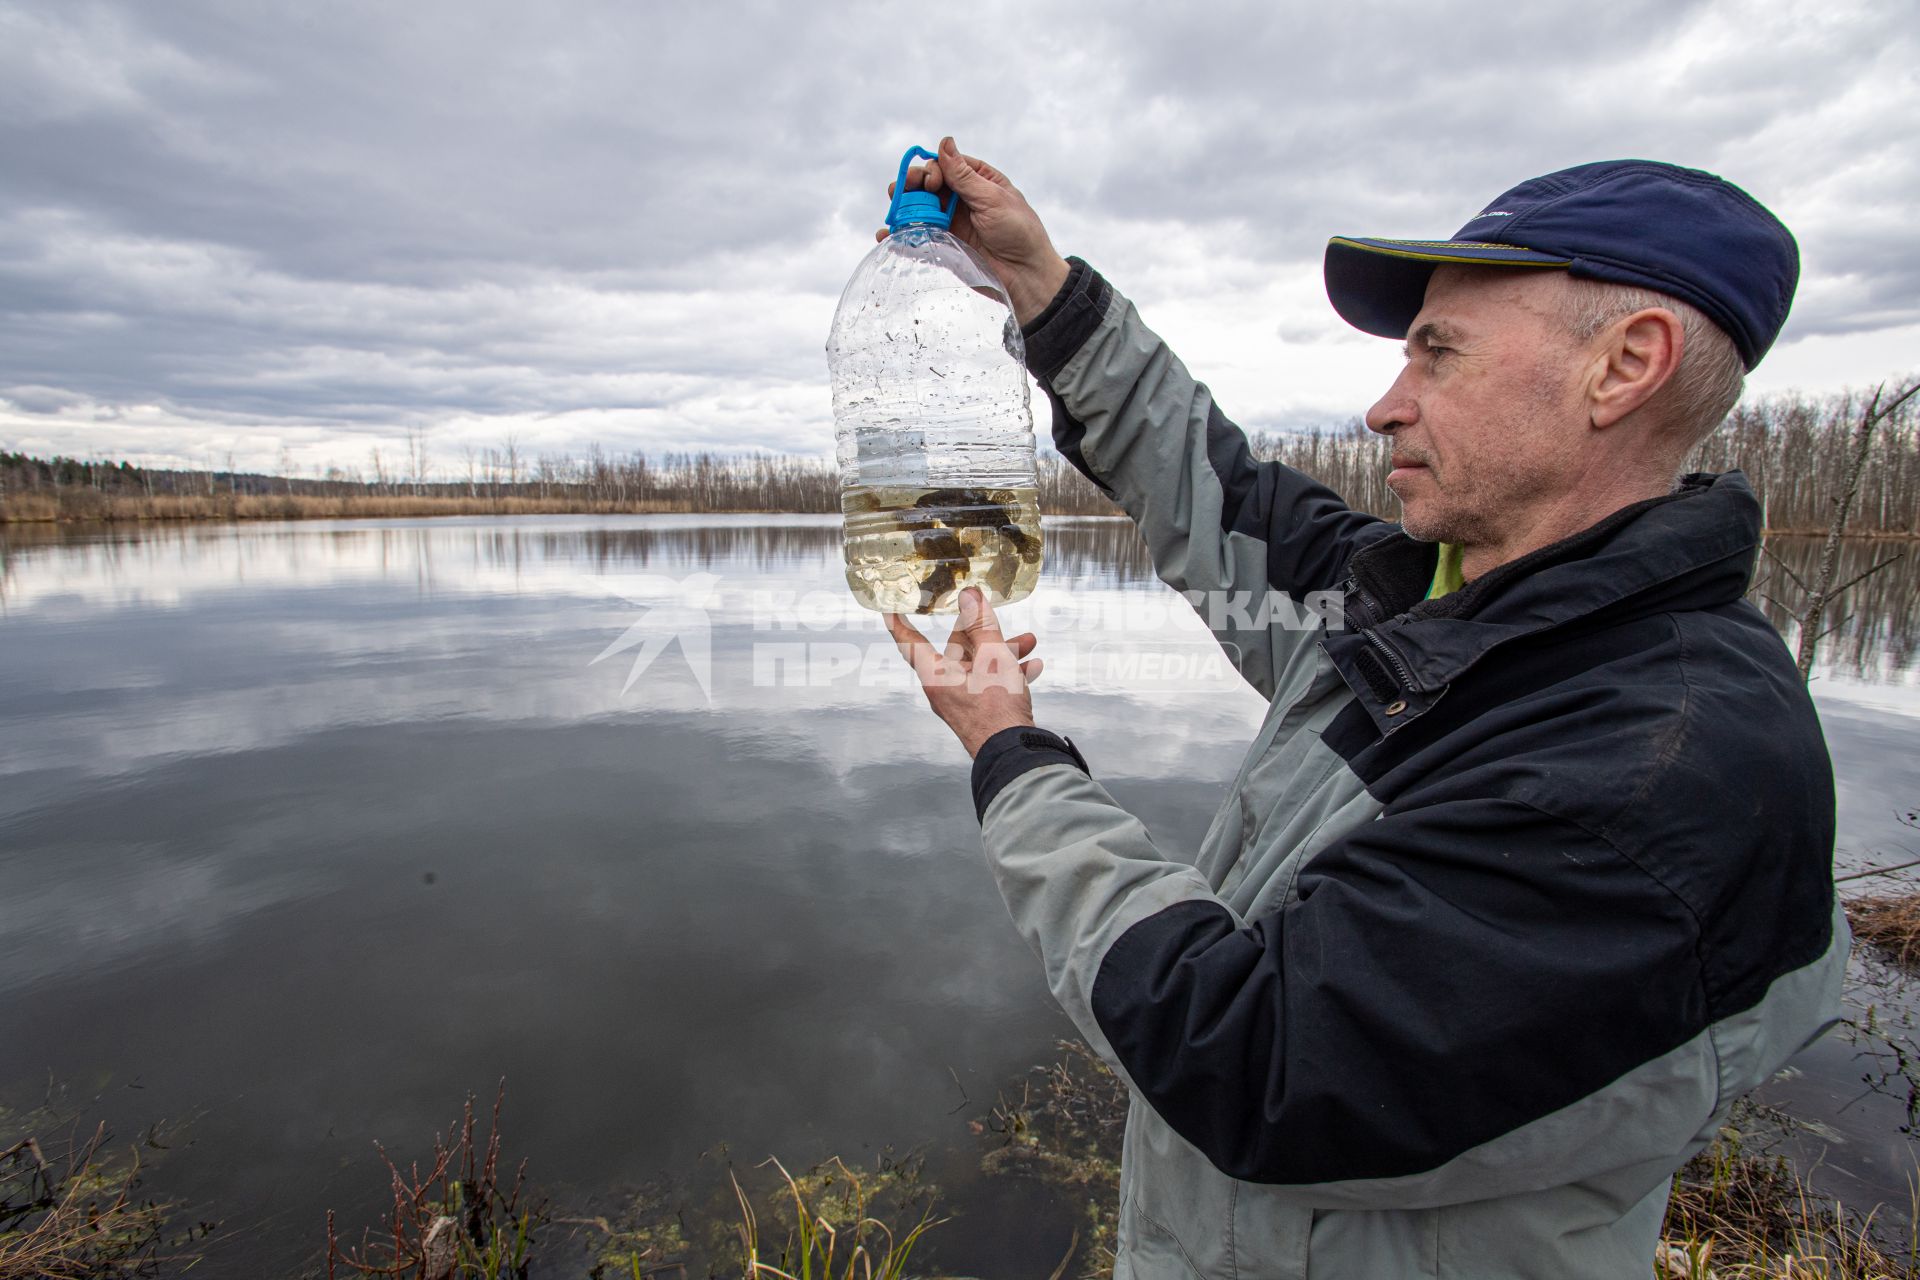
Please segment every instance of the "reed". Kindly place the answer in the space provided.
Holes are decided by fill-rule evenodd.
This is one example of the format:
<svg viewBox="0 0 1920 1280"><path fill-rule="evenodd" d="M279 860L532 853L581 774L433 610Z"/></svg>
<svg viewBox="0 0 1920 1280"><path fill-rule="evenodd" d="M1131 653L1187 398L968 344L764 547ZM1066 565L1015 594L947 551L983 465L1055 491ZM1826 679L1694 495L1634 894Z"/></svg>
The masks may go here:
<svg viewBox="0 0 1920 1280"><path fill-rule="evenodd" d="M0 1151L0 1280L99 1280L155 1274L164 1262L191 1262L189 1255L167 1251L163 1233L172 1205L140 1195L141 1169L137 1147L125 1158L107 1148L107 1130L101 1124L86 1138L72 1138L50 1158L37 1136L29 1135Z"/></svg>
<svg viewBox="0 0 1920 1280"><path fill-rule="evenodd" d="M1920 893L1853 898L1845 903L1845 911L1856 939L1876 946L1897 964L1910 969L1920 968Z"/></svg>
<svg viewBox="0 0 1920 1280"><path fill-rule="evenodd" d="M537 1236L552 1218L545 1201L527 1191L524 1159L508 1183L502 1175L500 1114L504 1099L504 1081L493 1104L491 1131L483 1145L476 1141L473 1097L467 1098L462 1119L443 1137L435 1135L432 1160L424 1174L417 1162L404 1171L376 1144L388 1174L393 1203L379 1233L364 1231L358 1248L341 1246L333 1210L327 1212L326 1275L331 1280L343 1273L400 1280L528 1280Z"/></svg>
<svg viewBox="0 0 1920 1280"><path fill-rule="evenodd" d="M749 1280L902 1280L913 1252L926 1232L948 1220L934 1217L931 1204L924 1207L917 1221L899 1231L871 1212L874 1197L865 1182L836 1156L796 1179L776 1159L769 1159L783 1181L791 1207L779 1245L763 1242L759 1215L736 1179L731 1178L741 1219L738 1235Z"/></svg>
<svg viewBox="0 0 1920 1280"><path fill-rule="evenodd" d="M1015 1099L1003 1091L986 1119L971 1122L973 1131L988 1143L980 1165L990 1175L1025 1177L1057 1188L1081 1199L1083 1217L1054 1276L1063 1276L1077 1260L1080 1280L1098 1280L1113 1273L1117 1243L1121 1145L1128 1103L1126 1084L1083 1041L1056 1041L1057 1060L1032 1069Z"/></svg>
<svg viewBox="0 0 1920 1280"><path fill-rule="evenodd" d="M1909 1245L1905 1251L1891 1251L1875 1228L1875 1214L1858 1215L1811 1192L1781 1157L1748 1152L1740 1129L1730 1126L1681 1169L1673 1182L1654 1274L1662 1280L1913 1280L1920 1275L1920 1258ZM1920 1212L1920 1192L1909 1207Z"/></svg>

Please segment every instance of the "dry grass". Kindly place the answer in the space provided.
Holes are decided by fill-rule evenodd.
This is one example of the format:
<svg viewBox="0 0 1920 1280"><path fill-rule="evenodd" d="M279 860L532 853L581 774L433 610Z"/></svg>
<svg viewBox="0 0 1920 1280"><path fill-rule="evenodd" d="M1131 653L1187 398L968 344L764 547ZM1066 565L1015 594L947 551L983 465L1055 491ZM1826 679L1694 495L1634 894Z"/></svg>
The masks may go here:
<svg viewBox="0 0 1920 1280"><path fill-rule="evenodd" d="M1055 1045L1062 1055L1054 1064L1035 1068L1022 1083L1018 1100L1001 1097L986 1119L972 1122L973 1131L992 1143L982 1159L982 1169L989 1174L1025 1176L1084 1198L1084 1220L1055 1276L1064 1275L1077 1258L1078 1275L1088 1280L1112 1274L1116 1251L1121 1144L1128 1103L1126 1084L1082 1042L1061 1040Z"/></svg>
<svg viewBox="0 0 1920 1280"><path fill-rule="evenodd" d="M59 520L61 513L61 505L55 495L46 493L9 494L0 505L0 523L18 522L27 523L49 522Z"/></svg>
<svg viewBox="0 0 1920 1280"><path fill-rule="evenodd" d="M1907 968L1920 968L1920 893L1902 895L1861 897L1845 902L1845 911L1856 939L1869 942L1883 951L1895 962Z"/></svg>
<svg viewBox="0 0 1920 1280"><path fill-rule="evenodd" d="M1860 1216L1811 1193L1782 1158L1745 1152L1739 1131L1730 1127L1675 1176L1654 1275L1667 1280L1909 1280L1920 1277L1920 1256L1890 1252L1874 1230L1873 1214Z"/></svg>
<svg viewBox="0 0 1920 1280"><path fill-rule="evenodd" d="M88 1139L68 1139L64 1150L49 1159L37 1137L26 1137L0 1153L0 1280L110 1280L155 1274L163 1262L184 1260L162 1255L163 1229L170 1206L138 1195L141 1169L136 1149L125 1161L106 1149L107 1134L103 1124Z"/></svg>
<svg viewBox="0 0 1920 1280"><path fill-rule="evenodd" d="M560 1219L597 1226L607 1240L589 1274L603 1279L746 1273L747 1280L898 1280L937 1217L938 1189L920 1180L919 1162L883 1160L877 1170L861 1174L831 1159L796 1177L772 1160L779 1182L759 1205L730 1180L732 1216L715 1200L689 1217L660 1198L619 1227L599 1219ZM1790 1119L1744 1105L1717 1140L1676 1174L1652 1274L1656 1280L1920 1280L1920 1254L1895 1252L1875 1229L1874 1214L1855 1214L1812 1193L1782 1158L1748 1148L1748 1134ZM536 1233L551 1220L542 1203L526 1195L522 1173L502 1179L498 1098L491 1135L478 1143L471 1099L461 1123L435 1145L430 1167L405 1172L387 1159L394 1206L386 1221L352 1250L341 1248L328 1215L327 1271L410 1280L522 1280L533 1272ZM140 1166L106 1159L102 1129L50 1161L31 1137L0 1151L0 1280L125 1280L189 1259L162 1254L167 1205L138 1198ZM972 1129L992 1144L982 1161L989 1172L1029 1177L1082 1199L1087 1217L1053 1275L1110 1276L1115 1257L1120 1134L1128 1098L1123 1083L1081 1043L1062 1042L1060 1060L1034 1071L1013 1101L1005 1097ZM1920 1192L1911 1209L1920 1222Z"/></svg>

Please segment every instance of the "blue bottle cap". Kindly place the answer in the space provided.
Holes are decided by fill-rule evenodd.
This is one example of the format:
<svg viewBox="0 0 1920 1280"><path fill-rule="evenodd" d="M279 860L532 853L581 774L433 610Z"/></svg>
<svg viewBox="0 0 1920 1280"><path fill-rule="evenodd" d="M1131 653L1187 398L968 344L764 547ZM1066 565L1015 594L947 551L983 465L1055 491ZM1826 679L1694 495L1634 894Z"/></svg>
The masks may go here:
<svg viewBox="0 0 1920 1280"><path fill-rule="evenodd" d="M944 209L937 195L925 190L906 190L906 179L910 164L915 158L937 159L936 153L916 145L908 149L902 157L886 222L889 232L897 231L906 226L925 225L946 229L950 227L953 214L958 207L959 199L957 192L949 190L950 200Z"/></svg>

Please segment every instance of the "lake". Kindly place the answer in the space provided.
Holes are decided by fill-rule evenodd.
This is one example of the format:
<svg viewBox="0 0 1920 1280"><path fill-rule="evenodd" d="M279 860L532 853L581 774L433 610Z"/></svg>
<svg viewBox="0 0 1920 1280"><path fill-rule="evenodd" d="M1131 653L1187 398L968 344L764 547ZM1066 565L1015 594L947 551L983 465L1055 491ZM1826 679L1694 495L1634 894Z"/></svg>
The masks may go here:
<svg viewBox="0 0 1920 1280"><path fill-rule="evenodd" d="M69 1111L110 1122L124 1144L163 1124L151 1188L223 1224L196 1276L291 1275L317 1262L328 1207L354 1228L375 1223L389 1193L373 1144L418 1159L471 1092L487 1102L504 1076L506 1151L568 1209L607 1213L622 1189L685 1179L718 1160L872 1163L881 1152L920 1150L959 1219L929 1236L930 1260L953 1274L1046 1274L1068 1249L1073 1207L979 1173L974 1121L1070 1034L981 862L964 751L927 709L875 616L852 605L839 569L839 517L643 516L314 522L101 530L6 528L0 550L0 1105L30 1109L55 1082ZM1263 702L1220 664L1187 606L1157 581L1131 525L1119 519L1048 520L1046 573L1035 596L1003 611L1008 634L1035 628L1049 669L1035 688L1037 718L1079 743L1101 778L1173 854L1195 848L1262 714ZM1920 844L1897 815L1920 800L1920 657L1914 645L1920 557L1910 555L1866 584L1814 686L1841 782L1841 867L1867 868ZM1899 1101L1862 1093L1854 1050L1829 1041L1770 1092L1829 1125L1824 1172L1843 1193L1903 1196L1910 1155ZM1858 568L1904 544L1849 546ZM1780 556L1803 573L1812 545L1780 543Z"/></svg>

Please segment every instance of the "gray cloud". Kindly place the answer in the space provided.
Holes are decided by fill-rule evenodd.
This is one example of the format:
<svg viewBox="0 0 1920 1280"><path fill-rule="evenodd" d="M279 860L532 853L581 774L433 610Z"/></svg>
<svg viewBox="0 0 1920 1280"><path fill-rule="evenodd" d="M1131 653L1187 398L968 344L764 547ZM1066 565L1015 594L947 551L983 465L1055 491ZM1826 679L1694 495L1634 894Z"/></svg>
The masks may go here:
<svg viewBox="0 0 1920 1280"><path fill-rule="evenodd" d="M1800 235L1809 271L1788 339L1920 324L1920 241L1905 226L1920 182L1907 124L1920 108L1915 36L1896 2L1831 6L1564 2L1508 8L1496 21L1388 6L987 5L920 18L896 6L436 3L310 7L0 1L0 439L21 447L182 460L231 449L262 466L286 443L306 462L353 459L409 426L431 427L450 446L514 431L541 449L703 446L825 450L830 436L821 343L840 285L865 249L900 147L948 130L1016 176L1067 248L1092 255L1146 302L1239 317L1252 278L1306 280L1328 233L1443 233L1519 177L1598 157L1648 154L1723 171L1775 206ZM1263 378L1255 349L1226 377L1256 426L1344 415L1372 397L1347 366ZM1325 304L1305 285L1277 297L1257 327L1266 340L1346 350ZM1234 334L1203 315L1189 326L1203 346ZM1842 369L1835 383L1886 371Z"/></svg>

